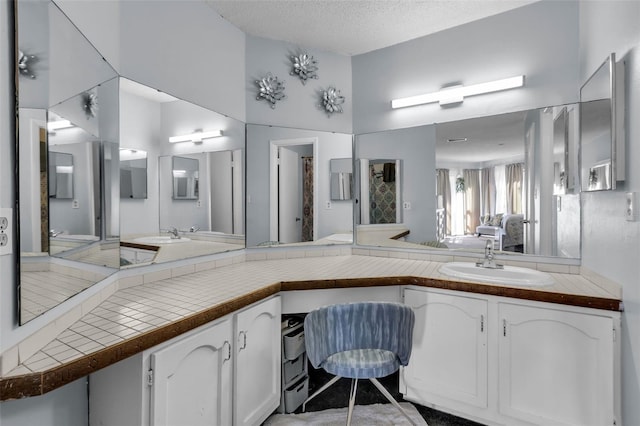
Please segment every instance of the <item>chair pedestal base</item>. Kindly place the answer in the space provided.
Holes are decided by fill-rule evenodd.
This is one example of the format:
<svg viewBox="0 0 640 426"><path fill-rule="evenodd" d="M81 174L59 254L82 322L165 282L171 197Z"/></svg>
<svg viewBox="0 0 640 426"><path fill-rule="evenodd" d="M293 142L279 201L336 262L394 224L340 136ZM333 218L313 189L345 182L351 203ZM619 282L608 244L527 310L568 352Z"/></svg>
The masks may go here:
<svg viewBox="0 0 640 426"><path fill-rule="evenodd" d="M387 390L376 378L368 378L374 385L400 412L412 425L416 426L416 424ZM358 379L352 379L347 419L347 426L351 424L352 415L355 404L355 400L357 389L357 385ZM306 406L307 403L332 385L342 377L334 376L331 380L324 385L305 400L302 405L302 412L305 412Z"/></svg>

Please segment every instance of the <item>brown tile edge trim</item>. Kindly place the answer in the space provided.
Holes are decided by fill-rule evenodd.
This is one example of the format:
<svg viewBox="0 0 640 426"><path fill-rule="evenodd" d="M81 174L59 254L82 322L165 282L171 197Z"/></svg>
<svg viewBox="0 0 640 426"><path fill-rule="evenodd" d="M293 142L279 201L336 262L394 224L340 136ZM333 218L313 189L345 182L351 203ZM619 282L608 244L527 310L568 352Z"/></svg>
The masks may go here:
<svg viewBox="0 0 640 426"><path fill-rule="evenodd" d="M276 283L207 309L198 313L127 340L47 371L0 379L0 401L9 400L41 395L143 351L240 309L282 291L385 286L411 285L543 302L613 311L622 311L621 300L549 292L466 282L458 282L428 278L400 276L402 277L387 277L300 281Z"/></svg>

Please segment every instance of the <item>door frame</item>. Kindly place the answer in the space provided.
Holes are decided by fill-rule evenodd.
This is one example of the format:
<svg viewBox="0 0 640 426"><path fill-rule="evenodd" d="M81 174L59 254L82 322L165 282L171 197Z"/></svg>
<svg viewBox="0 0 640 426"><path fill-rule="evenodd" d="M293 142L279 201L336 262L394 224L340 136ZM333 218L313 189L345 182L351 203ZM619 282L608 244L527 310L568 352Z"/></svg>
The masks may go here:
<svg viewBox="0 0 640 426"><path fill-rule="evenodd" d="M278 149L281 147L289 147L299 145L312 145L313 149L313 165L314 169L313 178L313 212L313 234L315 239L318 234L318 224L317 215L319 211L318 192L318 186L319 182L318 175L318 137L310 137L308 138L280 139L274 140L270 140L270 151L269 158L270 164L269 168L270 172L269 219L270 217L270 241L278 241L278 216L279 212L278 203Z"/></svg>

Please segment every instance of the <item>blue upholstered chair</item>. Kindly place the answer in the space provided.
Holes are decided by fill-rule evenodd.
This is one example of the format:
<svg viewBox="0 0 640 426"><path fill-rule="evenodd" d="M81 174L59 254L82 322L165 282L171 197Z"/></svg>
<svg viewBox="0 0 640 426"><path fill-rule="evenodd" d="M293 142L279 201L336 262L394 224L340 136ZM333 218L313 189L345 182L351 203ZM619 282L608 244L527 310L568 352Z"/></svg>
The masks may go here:
<svg viewBox="0 0 640 426"><path fill-rule="evenodd" d="M307 355L314 368L322 368L335 376L305 401L303 405L303 412L307 403L342 377L351 378L352 382L347 421L348 426L351 422L358 379L368 378L380 391L411 423L415 424L392 396L376 379L396 372L400 367L408 364L412 347L412 338L415 319L413 311L407 306L397 303L366 302L333 305L320 308L311 312L306 316L304 324Z"/></svg>

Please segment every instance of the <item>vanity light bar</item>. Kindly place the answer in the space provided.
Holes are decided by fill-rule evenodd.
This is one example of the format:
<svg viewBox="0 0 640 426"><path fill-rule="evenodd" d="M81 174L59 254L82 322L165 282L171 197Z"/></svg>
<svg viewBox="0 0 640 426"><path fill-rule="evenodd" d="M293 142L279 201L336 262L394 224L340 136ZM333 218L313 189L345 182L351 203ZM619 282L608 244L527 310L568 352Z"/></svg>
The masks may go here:
<svg viewBox="0 0 640 426"><path fill-rule="evenodd" d="M429 103L438 102L442 105L463 101L465 97L516 88L524 86L524 75L517 76L494 81L467 86L459 85L445 88L437 92L409 97L392 100L391 105L393 109Z"/></svg>
<svg viewBox="0 0 640 426"><path fill-rule="evenodd" d="M169 140L170 143L187 142L200 142L204 139L218 137L222 136L222 130L214 130L212 131L203 132L201 131L196 131L190 134L170 137Z"/></svg>
<svg viewBox="0 0 640 426"><path fill-rule="evenodd" d="M59 120L57 121L52 121L47 123L47 130L49 131L53 131L62 129L67 128L74 127L74 125L68 120Z"/></svg>

